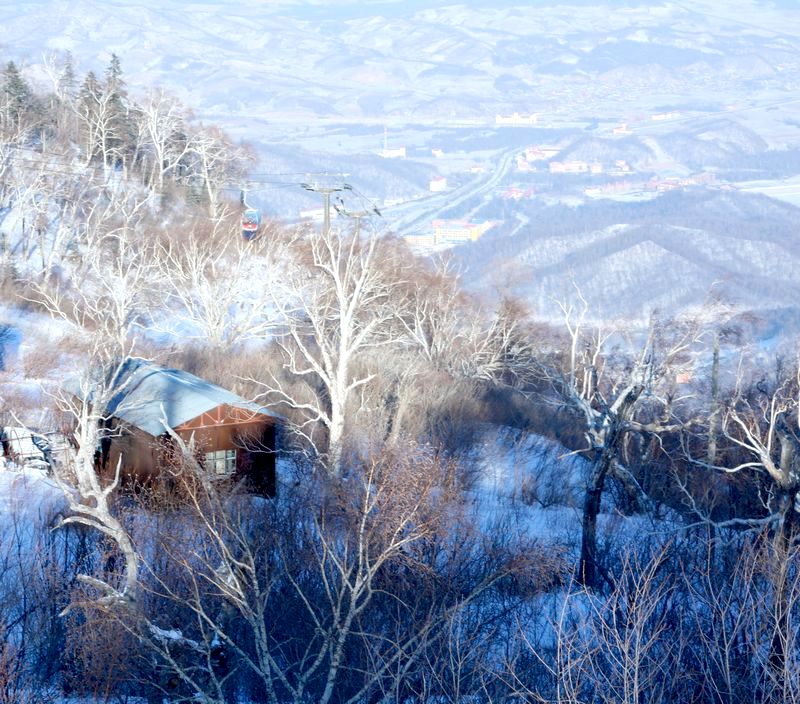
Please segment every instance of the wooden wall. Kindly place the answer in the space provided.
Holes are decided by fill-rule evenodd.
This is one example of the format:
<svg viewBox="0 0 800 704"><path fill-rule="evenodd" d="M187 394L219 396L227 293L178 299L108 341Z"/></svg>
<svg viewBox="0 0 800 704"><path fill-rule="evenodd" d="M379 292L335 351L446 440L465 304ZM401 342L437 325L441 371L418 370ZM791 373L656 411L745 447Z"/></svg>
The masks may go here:
<svg viewBox="0 0 800 704"><path fill-rule="evenodd" d="M275 418L225 406L221 406L175 428L175 432L187 443L193 438L200 459L207 452L219 450L237 450L237 466L232 481L246 481L256 493L271 496L276 492L275 445ZM167 434L156 438L136 428L117 421L118 435L105 444L100 461L103 475L112 476L121 457L123 475L126 481L147 485L159 480L161 471L169 461L172 442Z"/></svg>

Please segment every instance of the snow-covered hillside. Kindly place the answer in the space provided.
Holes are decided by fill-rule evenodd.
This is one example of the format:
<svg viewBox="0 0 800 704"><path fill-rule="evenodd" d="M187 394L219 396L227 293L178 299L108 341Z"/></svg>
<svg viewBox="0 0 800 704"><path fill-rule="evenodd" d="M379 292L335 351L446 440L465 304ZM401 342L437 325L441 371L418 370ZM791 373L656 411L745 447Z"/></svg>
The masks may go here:
<svg viewBox="0 0 800 704"><path fill-rule="evenodd" d="M569 298L575 281L590 301L595 315L647 317L652 311L663 315L717 298L744 308L793 307L800 294L800 251L794 231L799 210L792 205L756 195L733 192L703 192L699 190L667 194L653 201L624 206L598 203L580 207L531 205L524 211L534 225L511 235L490 233L477 244L457 250L473 287L485 289L500 281L526 297L542 314L557 313L552 300Z"/></svg>
<svg viewBox="0 0 800 704"><path fill-rule="evenodd" d="M755 2L717 2L691 9L671 3L631 4L614 12L582 2L542 2L502 5L482 3L454 5L438 2L313 3L245 1L230 3L143 0L133 5L120 0L53 0L20 3L0 2L3 43L15 57L40 65L44 52L69 50L87 68L104 64L112 51L123 57L132 85L166 84L204 116L244 124L253 118L336 117L383 120L482 117L492 122L496 110L542 106L555 110L586 105L586 97L563 92L565 74L591 92L611 98L620 90L664 92L666 79L683 96L726 90L752 75L743 69L760 64L771 78L779 61L785 74L792 66L791 46L800 26L796 13ZM745 30L752 18L760 27L734 45L727 37L731 31ZM661 66L648 80L642 70L647 66ZM782 36L782 43L772 43L761 37ZM738 64L727 59L729 53L741 59Z"/></svg>

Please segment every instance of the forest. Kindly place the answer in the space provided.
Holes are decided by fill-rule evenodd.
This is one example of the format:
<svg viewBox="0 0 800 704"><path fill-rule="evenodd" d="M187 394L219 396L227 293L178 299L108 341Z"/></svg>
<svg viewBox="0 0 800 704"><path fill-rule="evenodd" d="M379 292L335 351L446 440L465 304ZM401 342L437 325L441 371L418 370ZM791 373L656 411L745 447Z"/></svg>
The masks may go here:
<svg viewBox="0 0 800 704"><path fill-rule="evenodd" d="M50 85L34 84L14 62L4 64L0 86L0 429L21 428L50 447L44 467L14 457L6 434L0 474L0 704L193 702L207 704L516 702L657 704L661 702L800 702L800 556L800 370L795 344L755 344L759 317L710 294L705 305L642 321L607 321L594 310L578 279L556 304L560 319L538 317L527 301L504 294L482 296L466 288L453 260L415 256L400 239L357 218L316 227L264 221L255 237L242 237L240 184L256 166L253 153L159 88L134 96L116 56L102 75L79 75L68 54L48 62ZM209 476L201 448L165 428L164 480L147 486L97 472L97 451L117 433L107 410L121 390L119 370L133 358L191 372L281 414L277 496L266 498Z"/></svg>

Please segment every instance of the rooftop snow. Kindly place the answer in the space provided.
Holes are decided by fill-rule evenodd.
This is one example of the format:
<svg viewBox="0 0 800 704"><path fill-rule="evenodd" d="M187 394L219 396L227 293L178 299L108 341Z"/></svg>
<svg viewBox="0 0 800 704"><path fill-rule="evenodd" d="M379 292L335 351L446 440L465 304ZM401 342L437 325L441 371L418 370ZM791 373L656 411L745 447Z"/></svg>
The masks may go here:
<svg viewBox="0 0 800 704"><path fill-rule="evenodd" d="M154 436L164 434L166 427L175 428L221 405L226 405L273 417L278 415L227 390L182 370L171 369L139 360L128 360L119 376L122 389L109 403L107 413Z"/></svg>

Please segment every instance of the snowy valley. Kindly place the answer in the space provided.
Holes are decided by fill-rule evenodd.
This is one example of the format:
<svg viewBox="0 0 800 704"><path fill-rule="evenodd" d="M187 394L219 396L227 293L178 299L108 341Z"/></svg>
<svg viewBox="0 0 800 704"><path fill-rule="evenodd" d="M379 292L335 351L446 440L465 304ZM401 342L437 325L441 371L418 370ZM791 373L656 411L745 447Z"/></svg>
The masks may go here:
<svg viewBox="0 0 800 704"><path fill-rule="evenodd" d="M455 704L536 702L557 704L778 703L800 701L800 378L799 99L800 12L791 2L533 2L504 6L486 2L217 2L52 0L0 2L0 704Z"/></svg>

